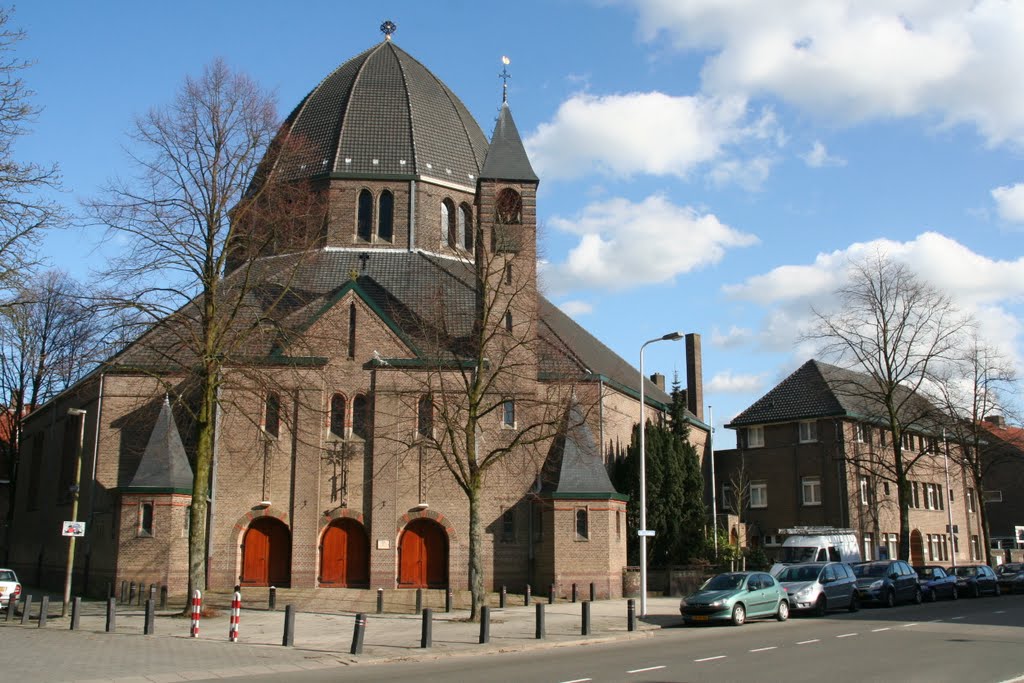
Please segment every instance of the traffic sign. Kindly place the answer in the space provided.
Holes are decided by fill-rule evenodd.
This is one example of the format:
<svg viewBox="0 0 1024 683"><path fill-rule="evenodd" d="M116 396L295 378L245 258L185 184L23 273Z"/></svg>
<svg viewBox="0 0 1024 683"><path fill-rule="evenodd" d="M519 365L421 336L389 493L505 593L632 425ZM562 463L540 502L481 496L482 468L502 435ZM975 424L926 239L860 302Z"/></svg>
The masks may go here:
<svg viewBox="0 0 1024 683"><path fill-rule="evenodd" d="M85 533L86 523L78 521L64 521L62 528L62 535L69 537L84 537Z"/></svg>
<svg viewBox="0 0 1024 683"><path fill-rule="evenodd" d="M637 535L643 537L655 537L655 530L637 530Z"/></svg>

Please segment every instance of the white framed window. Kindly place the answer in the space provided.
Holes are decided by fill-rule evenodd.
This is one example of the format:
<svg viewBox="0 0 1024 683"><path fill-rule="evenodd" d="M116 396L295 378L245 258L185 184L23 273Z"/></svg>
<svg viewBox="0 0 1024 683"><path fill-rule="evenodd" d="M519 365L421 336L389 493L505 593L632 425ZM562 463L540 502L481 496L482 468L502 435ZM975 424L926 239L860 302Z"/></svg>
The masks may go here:
<svg viewBox="0 0 1024 683"><path fill-rule="evenodd" d="M782 541L781 537L777 534L765 534L763 537L763 542L765 546L778 546L782 545Z"/></svg>
<svg viewBox="0 0 1024 683"><path fill-rule="evenodd" d="M972 513L976 512L976 496L974 488L968 488L966 492L966 502L967 512Z"/></svg>
<svg viewBox="0 0 1024 683"><path fill-rule="evenodd" d="M749 498L751 508L766 508L768 504L767 491L767 483L763 481L755 481L750 484L749 489L750 493Z"/></svg>
<svg viewBox="0 0 1024 683"><path fill-rule="evenodd" d="M799 424L799 439L800 443L809 443L818 441L817 430L817 423L814 421L801 421Z"/></svg>
<svg viewBox="0 0 1024 683"><path fill-rule="evenodd" d="M721 498L723 509L729 510L735 513L735 505L734 490L731 484L722 484Z"/></svg>
<svg viewBox="0 0 1024 683"><path fill-rule="evenodd" d="M873 533L865 532L863 535L863 555L865 561L871 561L875 559L875 550L874 537Z"/></svg>
<svg viewBox="0 0 1024 683"><path fill-rule="evenodd" d="M755 448L764 447L764 426L755 426L746 428L747 444L747 448Z"/></svg>
<svg viewBox="0 0 1024 683"><path fill-rule="evenodd" d="M821 505L822 500L821 495L821 476L808 476L801 479L802 487L802 504L806 506L814 506Z"/></svg>
<svg viewBox="0 0 1024 683"><path fill-rule="evenodd" d="M894 559L898 557L898 534L894 533L887 533L882 536L890 559Z"/></svg>
<svg viewBox="0 0 1024 683"><path fill-rule="evenodd" d="M856 440L861 443L870 444L872 443L872 429L870 425L866 423L858 423L856 427Z"/></svg>
<svg viewBox="0 0 1024 683"><path fill-rule="evenodd" d="M859 484L860 500L863 505L869 505L869 483L870 485L869 477L865 475L861 475L859 478Z"/></svg>
<svg viewBox="0 0 1024 683"><path fill-rule="evenodd" d="M506 428L515 428L516 423L515 418L515 405L514 400L508 399L503 402L502 409L502 426Z"/></svg>
<svg viewBox="0 0 1024 683"><path fill-rule="evenodd" d="M976 561L980 559L981 555L980 540L978 535L971 535L970 540L970 551L971 555L970 560Z"/></svg>

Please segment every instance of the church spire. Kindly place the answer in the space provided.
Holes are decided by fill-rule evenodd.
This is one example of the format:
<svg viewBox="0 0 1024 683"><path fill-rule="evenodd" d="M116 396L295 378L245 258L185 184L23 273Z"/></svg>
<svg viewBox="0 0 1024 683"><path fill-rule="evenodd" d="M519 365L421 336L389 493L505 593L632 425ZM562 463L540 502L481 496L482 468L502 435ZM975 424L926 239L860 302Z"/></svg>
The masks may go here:
<svg viewBox="0 0 1024 683"><path fill-rule="evenodd" d="M503 101L482 169L480 173L480 179L535 182L540 181L532 167L509 108L507 101Z"/></svg>

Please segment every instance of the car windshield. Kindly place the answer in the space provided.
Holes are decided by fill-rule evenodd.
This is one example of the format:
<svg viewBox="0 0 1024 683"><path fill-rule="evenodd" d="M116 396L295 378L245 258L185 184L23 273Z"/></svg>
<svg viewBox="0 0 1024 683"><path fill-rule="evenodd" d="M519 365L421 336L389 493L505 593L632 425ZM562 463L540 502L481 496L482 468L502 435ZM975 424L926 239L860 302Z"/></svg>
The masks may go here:
<svg viewBox="0 0 1024 683"><path fill-rule="evenodd" d="M886 564L864 564L854 566L854 572L857 577L878 577L885 576L888 565Z"/></svg>
<svg viewBox="0 0 1024 683"><path fill-rule="evenodd" d="M914 569L920 578L935 578L935 571L933 568L925 567L915 567Z"/></svg>
<svg viewBox="0 0 1024 683"><path fill-rule="evenodd" d="M13 571L9 570L0 570L0 581L11 582L16 582L17 580L15 575Z"/></svg>
<svg viewBox="0 0 1024 683"><path fill-rule="evenodd" d="M967 577L974 576L976 572L974 567L958 567L953 570L953 572L956 576L960 576Z"/></svg>
<svg viewBox="0 0 1024 683"><path fill-rule="evenodd" d="M815 547L789 546L783 548L781 561L785 563L795 564L813 561L816 559L818 549Z"/></svg>
<svg viewBox="0 0 1024 683"><path fill-rule="evenodd" d="M742 586L746 576L742 574L721 574L710 579L702 586L702 590L735 590Z"/></svg>
<svg viewBox="0 0 1024 683"><path fill-rule="evenodd" d="M821 570L821 565L796 565L788 567L777 576L778 581L783 582L812 581L817 579Z"/></svg>
<svg viewBox="0 0 1024 683"><path fill-rule="evenodd" d="M1001 565L996 571L1001 574L1014 573L1021 571L1022 565L1017 563L1008 563L1010 564Z"/></svg>

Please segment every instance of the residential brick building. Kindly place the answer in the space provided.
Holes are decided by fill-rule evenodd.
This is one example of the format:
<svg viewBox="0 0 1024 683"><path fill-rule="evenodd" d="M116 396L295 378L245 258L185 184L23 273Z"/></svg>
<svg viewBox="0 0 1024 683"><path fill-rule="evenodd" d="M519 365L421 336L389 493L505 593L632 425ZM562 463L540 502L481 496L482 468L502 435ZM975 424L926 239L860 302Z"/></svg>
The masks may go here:
<svg viewBox="0 0 1024 683"><path fill-rule="evenodd" d="M256 264L266 291L286 291L285 304L252 320L269 331L251 343L252 367L229 366L222 381L211 486L208 585L271 585L310 588L467 588L468 506L466 496L439 462L426 456L416 441L436 427L438 395L464 370L464 340L474 325L484 286L517 293L500 324L519 340L516 377L500 388L504 403L484 420L478 439L510 444L538 396L570 397L560 415L580 415L535 453L516 447L505 465L488 473L482 500L485 587L557 586L595 582L599 596L620 596L626 543L625 497L613 489L604 466L627 442L639 414L638 372L536 291L536 177L505 101L490 142L453 91L388 38L329 73L290 114L280 135L300 141L303 158L268 158L265 166L286 179L312 179L328 199L329 217L315 252L269 254ZM194 447L179 395L164 403L169 379L159 373L162 349L138 342L32 415L24 437L26 460L16 495L17 521L11 561L27 581L53 585L62 578L65 548L57 527L69 513L68 474L73 468L78 421L67 409L85 408L81 516L88 528L76 559L76 584L94 593L123 580L168 584L172 592L185 590L190 470L184 471ZM709 427L702 420L699 336L689 335L687 388L691 438L702 455ZM644 381L651 419L663 414L670 400L663 387ZM482 261L502 266L495 272L483 272ZM282 340L280 329L301 331Z"/></svg>
<svg viewBox="0 0 1024 683"><path fill-rule="evenodd" d="M898 556L899 516L896 487L888 463L892 462L892 437L876 405L845 390L857 374L816 360L810 360L725 425L737 431L737 448L715 452L720 509L737 513L751 544L759 544L771 556L784 538L778 530L799 526L831 526L852 529L857 532L865 559L878 559L882 547L890 557ZM978 509L981 499L954 458L945 459L941 431L922 422L909 428L903 437L904 454L911 462L910 556L913 564L961 562L984 559ZM957 534L949 535L950 516Z"/></svg>
<svg viewBox="0 0 1024 683"><path fill-rule="evenodd" d="M985 491L983 496L988 523L990 540L993 548L1004 550L1024 548L1024 535L1017 530L1024 527L1024 497L1018 494L1024 487L1024 428L1007 424L1002 415L989 415L982 422L984 440L983 464Z"/></svg>

